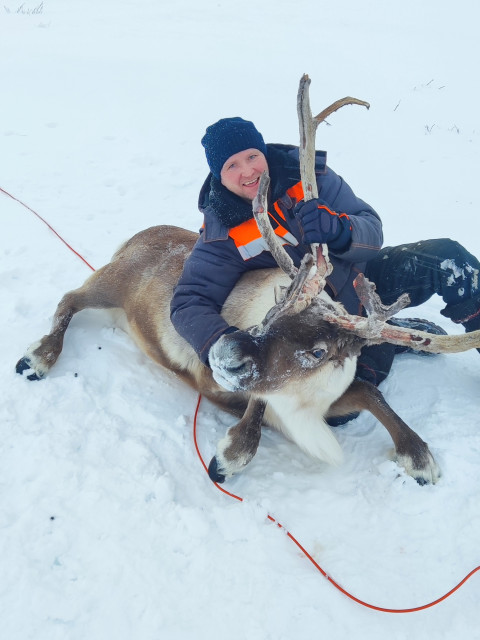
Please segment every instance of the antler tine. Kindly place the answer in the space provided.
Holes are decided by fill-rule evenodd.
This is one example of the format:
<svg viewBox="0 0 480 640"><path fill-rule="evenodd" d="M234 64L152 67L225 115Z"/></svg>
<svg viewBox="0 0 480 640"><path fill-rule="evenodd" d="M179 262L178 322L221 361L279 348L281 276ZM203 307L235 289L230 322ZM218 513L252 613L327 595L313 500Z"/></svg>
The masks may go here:
<svg viewBox="0 0 480 640"><path fill-rule="evenodd" d="M344 106L351 105L357 105L366 107L368 109L370 108L370 104L365 101L350 97L346 97L336 101L317 115L314 119L316 121L317 125L326 120L326 118Z"/></svg>
<svg viewBox="0 0 480 640"><path fill-rule="evenodd" d="M300 172L304 197L304 202L318 197L318 190L315 175L315 144L316 130L319 123L312 116L309 94L309 88L311 81L308 74L304 74L300 79L297 97L297 110L299 125L299 133L300 137L299 152ZM323 259L325 263L329 264L327 245L323 244L320 249L319 244L311 244L311 253L316 257L317 261Z"/></svg>
<svg viewBox="0 0 480 640"><path fill-rule="evenodd" d="M401 346L407 346L413 349L433 353L458 353L475 348L480 349L480 330L468 333L456 335L439 335L417 330L391 325L386 321L409 303L408 294L402 294L396 302L389 306L383 305L375 291L375 285L361 274L355 280L356 291L367 311L368 317L364 317L348 314L340 304L320 298L316 300L320 313L325 320L346 330L365 340L365 344L372 344L388 343Z"/></svg>
<svg viewBox="0 0 480 640"><path fill-rule="evenodd" d="M261 177L257 194L253 202L253 214L262 236L265 240L275 260L281 269L293 280L297 273L297 269L294 264L293 261L283 247L279 238L274 232L269 220L268 215L267 194L270 183L270 179L268 174L265 170Z"/></svg>
<svg viewBox="0 0 480 640"><path fill-rule="evenodd" d="M397 314L401 310L409 305L410 301L409 295L405 293L400 296L395 303L389 306L384 305L376 292L376 285L365 277L361 272L355 279L353 283L357 294L368 315L379 320L385 321Z"/></svg>
<svg viewBox="0 0 480 640"><path fill-rule="evenodd" d="M305 201L318 197L318 190L315 177L315 140L316 130L319 123L313 118L310 106L309 92L309 88L311 81L308 75L304 74L300 80L297 98L297 111L299 123L299 128L300 142L299 149L300 169L304 198Z"/></svg>
<svg viewBox="0 0 480 640"><path fill-rule="evenodd" d="M258 325L249 330L252 335L259 335L268 330L272 323L277 320L280 316L289 314L298 313L308 306L317 294L317 287L308 288L308 279L314 280L311 277L311 271L315 268L313 255L306 253L295 276L283 297L277 304L268 311L263 321Z"/></svg>

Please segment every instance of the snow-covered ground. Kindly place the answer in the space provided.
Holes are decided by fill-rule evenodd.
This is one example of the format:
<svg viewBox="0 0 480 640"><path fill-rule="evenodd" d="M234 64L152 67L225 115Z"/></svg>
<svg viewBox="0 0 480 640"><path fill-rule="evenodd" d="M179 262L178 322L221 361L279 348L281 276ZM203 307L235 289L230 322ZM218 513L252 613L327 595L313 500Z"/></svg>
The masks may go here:
<svg viewBox="0 0 480 640"><path fill-rule="evenodd" d="M479 564L480 511L479 358L477 352L428 358L400 356L382 390L395 409L429 443L444 473L437 485L420 487L388 459L391 443L385 430L368 414L336 432L345 449L345 465L333 469L309 459L278 434L265 431L258 454L244 474L229 481L227 488L246 499L242 504L218 492L204 472L194 450L191 428L197 395L144 357L122 331L112 329L105 312L84 312L73 320L61 359L44 382L32 384L14 373L14 364L28 345L46 332L60 295L83 282L90 270L29 211L0 192L2 335L0 422L0 614L2 637L11 640L201 640L213 637L257 640L325 637L330 639L479 638L480 573L440 606L408 615L383 614L359 606L334 589L266 515L277 517L332 577L361 599L388 608L413 608L438 598ZM105 263L123 240L147 226L169 222L195 230L202 223L195 202L207 171L200 140L206 127L220 117L238 115L253 120L269 142L297 143L296 93L300 76L309 72L314 112L346 94L370 101L372 108L346 107L319 129L316 146L329 150L329 164L383 216L387 245L444 235L454 237L480 256L478 178L480 171L480 128L478 122L479 4L473 0L406 0L392 3L379 0L268 0L234 3L223 0L43 0L3 0L0 10L0 186L37 211L96 268ZM204 401L199 416L199 442L207 460L232 419ZM458 329L439 315L441 301L435 298L418 311L453 332Z"/></svg>

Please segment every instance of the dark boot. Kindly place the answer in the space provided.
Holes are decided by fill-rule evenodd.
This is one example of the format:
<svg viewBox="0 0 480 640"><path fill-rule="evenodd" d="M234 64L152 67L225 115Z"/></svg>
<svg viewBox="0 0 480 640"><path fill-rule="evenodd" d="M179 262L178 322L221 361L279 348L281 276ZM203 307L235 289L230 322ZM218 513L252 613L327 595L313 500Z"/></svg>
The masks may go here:
<svg viewBox="0 0 480 640"><path fill-rule="evenodd" d="M480 329L480 298L474 298L452 305L447 305L440 313L457 324L462 324L467 332L475 331ZM480 353L480 349L476 350Z"/></svg>
<svg viewBox="0 0 480 640"><path fill-rule="evenodd" d="M447 332L443 328L428 320L416 318L391 318L387 323L395 326L420 331L422 331L437 335L447 335ZM428 356L434 355L433 353L422 351L406 346L395 345L395 354L410 353L414 353L419 355Z"/></svg>

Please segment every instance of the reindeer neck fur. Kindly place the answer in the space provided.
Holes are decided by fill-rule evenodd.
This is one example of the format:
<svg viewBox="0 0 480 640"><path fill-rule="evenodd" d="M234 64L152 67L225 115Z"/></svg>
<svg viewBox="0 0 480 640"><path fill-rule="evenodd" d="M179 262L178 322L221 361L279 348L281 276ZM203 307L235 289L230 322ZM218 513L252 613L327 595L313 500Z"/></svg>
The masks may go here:
<svg viewBox="0 0 480 640"><path fill-rule="evenodd" d="M330 407L346 390L353 380L356 368L356 357L345 358L341 366L330 363L319 369L316 373L300 383L296 382L285 386L279 391L261 397L268 402L265 417L266 423L281 431L309 455L331 464L340 464L343 459L343 454L339 443L324 419Z"/></svg>

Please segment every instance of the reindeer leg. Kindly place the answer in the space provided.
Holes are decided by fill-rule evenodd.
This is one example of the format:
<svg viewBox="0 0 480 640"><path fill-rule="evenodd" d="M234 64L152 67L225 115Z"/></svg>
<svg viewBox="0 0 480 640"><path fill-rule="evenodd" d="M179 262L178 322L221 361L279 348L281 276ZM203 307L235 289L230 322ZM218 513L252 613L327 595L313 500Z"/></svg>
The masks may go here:
<svg viewBox="0 0 480 640"><path fill-rule="evenodd" d="M395 446L396 460L406 471L412 477L421 485L436 482L440 476L440 470L431 453L426 443L398 416L388 404L380 391L373 385L367 381L355 380L342 397L331 406L327 417L344 415L365 409L371 412L385 427L391 436Z"/></svg>
<svg viewBox="0 0 480 640"><path fill-rule="evenodd" d="M215 482L222 483L227 478L241 471L249 463L256 453L260 439L262 422L266 405L265 401L250 397L246 411L240 421L228 430L224 438L218 443L216 455L212 459L208 469L209 477Z"/></svg>
<svg viewBox="0 0 480 640"><path fill-rule="evenodd" d="M40 380L45 376L57 360L62 350L65 333L73 316L78 312L87 308L110 308L119 306L114 298L114 288L108 282L109 265L107 265L96 272L79 288L64 295L57 308L53 320L51 332L29 347L25 355L16 363L16 372L21 375L30 372L26 377L30 380Z"/></svg>

